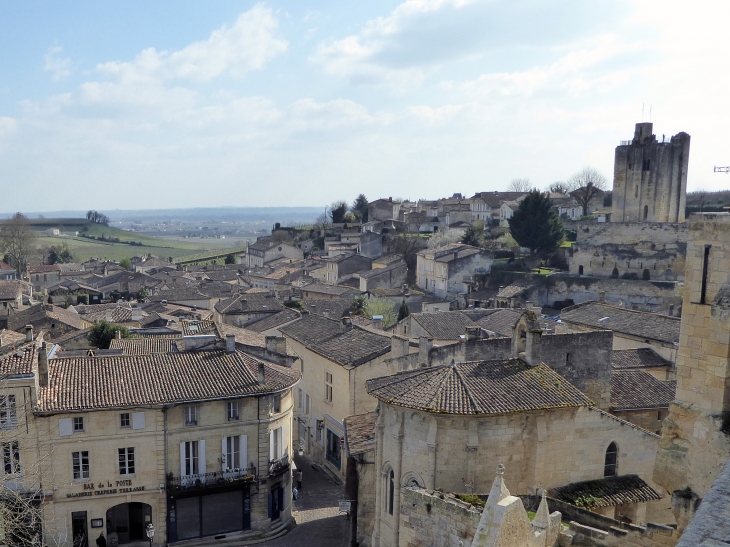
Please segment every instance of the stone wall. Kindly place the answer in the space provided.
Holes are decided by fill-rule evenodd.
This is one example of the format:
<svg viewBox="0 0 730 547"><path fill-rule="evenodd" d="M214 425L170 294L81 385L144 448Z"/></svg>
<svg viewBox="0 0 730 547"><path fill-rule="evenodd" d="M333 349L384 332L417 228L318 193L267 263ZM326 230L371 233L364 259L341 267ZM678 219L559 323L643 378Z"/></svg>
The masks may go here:
<svg viewBox="0 0 730 547"><path fill-rule="evenodd" d="M449 494L430 493L424 489L404 488L401 494L402 498L400 520L400 545L404 547L470 547L481 516L481 511Z"/></svg>
<svg viewBox="0 0 730 547"><path fill-rule="evenodd" d="M599 300L602 292L607 303L641 311L645 311L675 316L680 316L682 300L682 285L675 281L654 281L615 279L603 277L582 277L558 275L548 277L545 290L537 290L537 300L541 306L553 307L555 303L567 300L572 300L574 304Z"/></svg>

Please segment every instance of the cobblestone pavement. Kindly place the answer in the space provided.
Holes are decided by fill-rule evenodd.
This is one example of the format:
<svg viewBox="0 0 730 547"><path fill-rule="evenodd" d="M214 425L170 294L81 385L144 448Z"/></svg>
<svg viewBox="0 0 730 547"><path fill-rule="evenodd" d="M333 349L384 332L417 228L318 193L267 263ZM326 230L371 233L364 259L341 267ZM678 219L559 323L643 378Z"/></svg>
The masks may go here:
<svg viewBox="0 0 730 547"><path fill-rule="evenodd" d="M302 488L299 492L299 499L293 502L293 515L298 525L290 532L284 536L271 541L258 544L263 547L348 547L348 522L344 513L339 513L338 506L338 501L344 498L344 487L336 484L324 473L313 468L310 460L295 456L295 463L303 472Z"/></svg>

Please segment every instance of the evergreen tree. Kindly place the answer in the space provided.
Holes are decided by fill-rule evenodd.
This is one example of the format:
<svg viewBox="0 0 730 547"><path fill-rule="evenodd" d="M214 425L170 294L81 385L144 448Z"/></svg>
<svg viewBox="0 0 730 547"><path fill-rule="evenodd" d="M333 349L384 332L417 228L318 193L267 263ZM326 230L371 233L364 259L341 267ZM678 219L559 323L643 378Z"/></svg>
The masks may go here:
<svg viewBox="0 0 730 547"><path fill-rule="evenodd" d="M368 221L368 200L364 194L360 194L355 200L352 205L350 209L357 219L364 223Z"/></svg>
<svg viewBox="0 0 730 547"><path fill-rule="evenodd" d="M130 331L125 327L117 325L113 325L106 321L101 321L95 321L88 334L87 338L90 344L100 349L108 349L112 339L114 339L116 331L120 331L122 338L130 338Z"/></svg>
<svg viewBox="0 0 730 547"><path fill-rule="evenodd" d="M462 244L470 245L475 247L479 247L481 245L483 237L483 231L474 226L472 226L467 229L462 238L461 241Z"/></svg>
<svg viewBox="0 0 730 547"><path fill-rule="evenodd" d="M522 200L518 209L509 220L509 224L511 235L521 247L529 248L532 254L546 255L555 251L563 239L564 233L562 224L552 203L547 194L537 190L533 190Z"/></svg>
<svg viewBox="0 0 730 547"><path fill-rule="evenodd" d="M409 307L408 306L404 298L401 305L399 309L397 321L400 321L404 319L410 315Z"/></svg>

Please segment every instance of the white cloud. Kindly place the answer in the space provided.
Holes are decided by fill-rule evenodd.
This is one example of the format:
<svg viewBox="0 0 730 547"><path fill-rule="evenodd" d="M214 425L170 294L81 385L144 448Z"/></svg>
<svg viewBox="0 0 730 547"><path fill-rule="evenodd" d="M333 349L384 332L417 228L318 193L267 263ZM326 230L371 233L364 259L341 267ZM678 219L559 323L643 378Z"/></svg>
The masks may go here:
<svg viewBox="0 0 730 547"><path fill-rule="evenodd" d="M14 118L0 116L0 137L7 136L14 132L17 128L17 120L13 119Z"/></svg>
<svg viewBox="0 0 730 547"><path fill-rule="evenodd" d="M63 48L59 46L50 46L45 55L44 71L52 72L52 80L57 81L67 77L70 75L70 58L61 58Z"/></svg>
<svg viewBox="0 0 730 547"><path fill-rule="evenodd" d="M276 36L278 22L269 8L258 4L250 10L240 15L231 28L224 26L213 32L207 40L193 43L179 51L169 52L149 48L143 51L131 62L111 62L100 64L98 70L120 82L131 84L142 82L173 80L187 80L197 82L206 82L225 74L237 77L241 77L252 70L261 69L265 63L285 51L288 45L285 40Z"/></svg>
<svg viewBox="0 0 730 547"><path fill-rule="evenodd" d="M370 85L389 88L402 92L411 87L420 85L425 80L425 71L420 68L397 68L386 66L378 57L392 46L391 39L405 29L416 16L433 13L446 8L458 9L477 1L475 0L408 0L398 6L387 16L368 21L359 32L341 39L333 39L319 44L315 53L310 57L310 61L321 65L326 73L346 78L353 85Z"/></svg>

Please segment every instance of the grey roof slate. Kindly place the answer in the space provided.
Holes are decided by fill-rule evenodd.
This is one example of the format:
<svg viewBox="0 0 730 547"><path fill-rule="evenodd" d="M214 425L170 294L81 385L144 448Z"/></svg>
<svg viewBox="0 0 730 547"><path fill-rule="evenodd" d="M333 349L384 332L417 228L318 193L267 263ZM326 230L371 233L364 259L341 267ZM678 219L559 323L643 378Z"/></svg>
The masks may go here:
<svg viewBox="0 0 730 547"><path fill-rule="evenodd" d="M349 454L353 456L375 450L376 441L375 432L375 426L377 415L374 411L368 413L349 416L344 419L345 437Z"/></svg>
<svg viewBox="0 0 730 547"><path fill-rule="evenodd" d="M246 325L247 330L261 333L271 329L276 328L291 322L299 318L300 314L294 310L286 308L279 312L254 322Z"/></svg>
<svg viewBox="0 0 730 547"><path fill-rule="evenodd" d="M416 322L434 338L444 340L457 340L460 336L465 334L466 326L477 326L478 324L461 311L449 311L447 312L432 312L414 313L410 315L411 320Z"/></svg>
<svg viewBox="0 0 730 547"><path fill-rule="evenodd" d="M624 475L574 483L549 490L548 495L554 498L573 505L580 503L580 506L590 510L596 508L631 504L662 499L662 497L637 475Z"/></svg>
<svg viewBox="0 0 730 547"><path fill-rule="evenodd" d="M635 349L613 350L612 355L612 367L615 369L636 369L649 368L672 367L673 363L669 360L664 358L651 348L633 348Z"/></svg>
<svg viewBox="0 0 730 547"><path fill-rule="evenodd" d="M642 370L632 370L624 371L613 369L611 379L611 410L626 410L664 408L668 408L675 396L676 382L659 380L652 375Z"/></svg>
<svg viewBox="0 0 730 547"><path fill-rule="evenodd" d="M658 341L669 344L679 341L681 319L677 317L626 309L599 302L587 302L563 309L559 315L563 322L576 324L588 327L611 330L617 333Z"/></svg>

